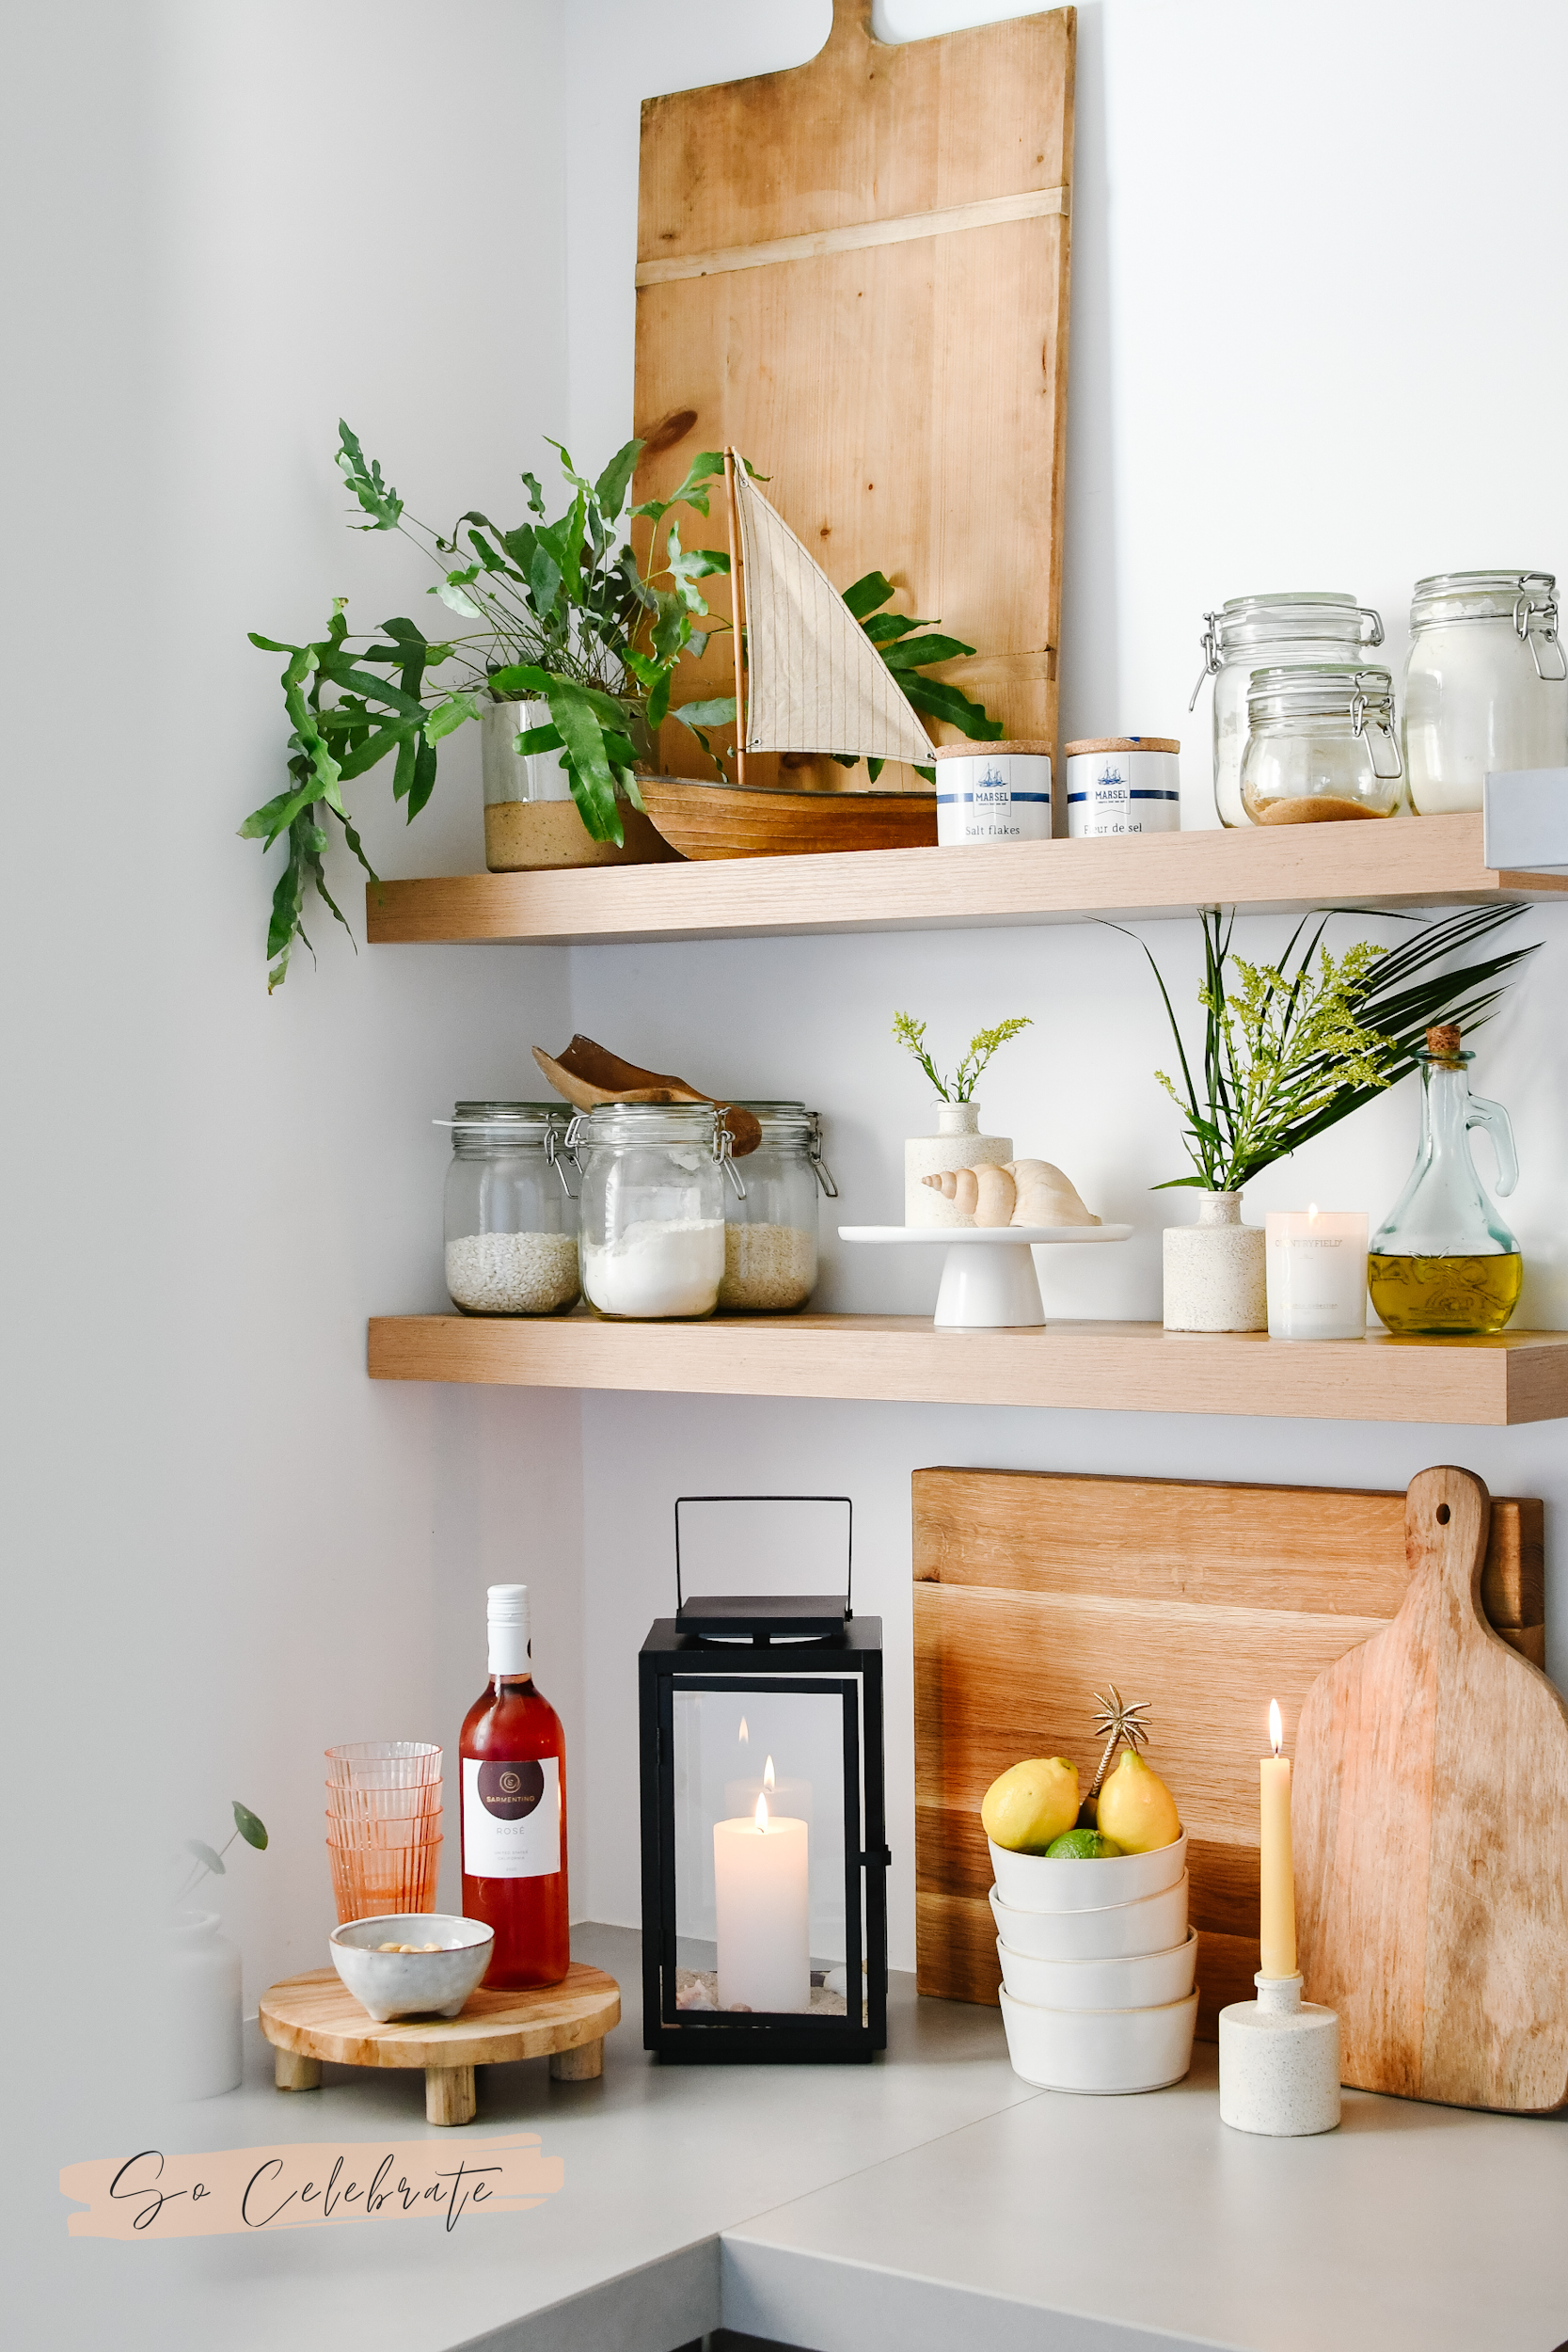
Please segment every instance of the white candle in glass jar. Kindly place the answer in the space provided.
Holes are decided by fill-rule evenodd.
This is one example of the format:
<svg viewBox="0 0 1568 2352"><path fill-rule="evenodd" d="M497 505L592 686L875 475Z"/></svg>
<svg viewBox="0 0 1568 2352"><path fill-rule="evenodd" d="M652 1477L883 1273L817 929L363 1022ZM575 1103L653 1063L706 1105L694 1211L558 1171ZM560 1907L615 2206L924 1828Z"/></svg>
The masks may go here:
<svg viewBox="0 0 1568 2352"><path fill-rule="evenodd" d="M769 1816L766 1797L760 1795L754 1815L721 1821L714 1825L719 2009L796 2012L810 2008L808 1828L802 1820Z"/></svg>
<svg viewBox="0 0 1568 2352"><path fill-rule="evenodd" d="M1269 1336L1292 1340L1328 1340L1364 1337L1367 1318L1368 1216L1365 1212L1324 1212L1314 1205L1302 1212L1267 1212L1265 1260Z"/></svg>

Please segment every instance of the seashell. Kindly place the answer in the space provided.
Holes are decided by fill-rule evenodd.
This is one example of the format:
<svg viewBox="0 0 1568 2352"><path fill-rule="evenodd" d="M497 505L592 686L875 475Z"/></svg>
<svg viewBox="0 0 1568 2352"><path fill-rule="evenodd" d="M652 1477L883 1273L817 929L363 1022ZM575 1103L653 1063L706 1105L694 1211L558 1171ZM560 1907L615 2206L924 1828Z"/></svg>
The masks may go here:
<svg viewBox="0 0 1568 2352"><path fill-rule="evenodd" d="M1007 1167L983 1163L972 1171L975 1183L976 1198L974 1213L976 1226L982 1228L1005 1228L1013 1218L1018 1187Z"/></svg>
<svg viewBox="0 0 1568 2352"><path fill-rule="evenodd" d="M1102 1220L1088 1210L1069 1180L1055 1166L1036 1158L1007 1162L1006 1170L1016 1185L1016 1200L1009 1221L1019 1226L1098 1226Z"/></svg>

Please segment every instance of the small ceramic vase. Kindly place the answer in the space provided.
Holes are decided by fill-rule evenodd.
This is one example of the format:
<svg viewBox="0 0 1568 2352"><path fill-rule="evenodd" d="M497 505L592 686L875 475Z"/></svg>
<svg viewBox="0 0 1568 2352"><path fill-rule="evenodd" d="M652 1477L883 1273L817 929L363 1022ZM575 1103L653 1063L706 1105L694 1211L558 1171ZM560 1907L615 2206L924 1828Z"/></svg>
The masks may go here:
<svg viewBox="0 0 1568 2352"><path fill-rule="evenodd" d="M1012 1139L987 1136L979 1133L980 1104L971 1102L954 1104L943 1102L937 1104L937 1135L909 1139L905 1148L905 1226L974 1229L974 1216L961 1210L922 1181L927 1175L987 1164L1005 1165L1014 1157Z"/></svg>
<svg viewBox="0 0 1568 2352"><path fill-rule="evenodd" d="M213 1913L182 1909L171 1921L167 1963L169 2089L177 2099L193 2100L213 2097L239 2087L243 2074L241 1955Z"/></svg>
<svg viewBox="0 0 1568 2352"><path fill-rule="evenodd" d="M1242 1225L1242 1192L1199 1192L1197 1224L1164 1230L1164 1323L1165 1329L1203 1331L1248 1331L1267 1329L1265 1232L1260 1228Z"/></svg>

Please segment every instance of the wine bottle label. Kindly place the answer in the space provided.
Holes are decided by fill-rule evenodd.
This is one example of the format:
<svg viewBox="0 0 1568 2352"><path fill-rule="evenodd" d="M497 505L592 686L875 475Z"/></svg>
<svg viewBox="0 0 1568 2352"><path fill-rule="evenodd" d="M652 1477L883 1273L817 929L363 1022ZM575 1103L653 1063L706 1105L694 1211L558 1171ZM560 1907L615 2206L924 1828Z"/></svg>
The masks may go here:
<svg viewBox="0 0 1568 2352"><path fill-rule="evenodd" d="M484 1878L525 1878L555 1875L562 1868L560 1761L552 1758L508 1761L462 1759L464 1874Z"/></svg>

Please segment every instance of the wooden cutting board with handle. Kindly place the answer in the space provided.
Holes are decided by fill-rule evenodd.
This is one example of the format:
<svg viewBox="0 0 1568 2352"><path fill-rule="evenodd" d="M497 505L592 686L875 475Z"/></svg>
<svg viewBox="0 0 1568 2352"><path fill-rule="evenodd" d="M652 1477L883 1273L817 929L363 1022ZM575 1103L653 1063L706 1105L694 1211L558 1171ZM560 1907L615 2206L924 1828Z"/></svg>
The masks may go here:
<svg viewBox="0 0 1568 2352"><path fill-rule="evenodd" d="M992 1877L978 1809L990 1780L1025 1756L1072 1755L1086 1779L1099 1755L1094 1693L1111 1683L1151 1708L1149 1761L1174 1789L1189 1836L1190 1917L1198 1934L1199 2038L1214 2039L1218 2009L1252 1997L1259 1956L1259 1770L1271 1696L1280 1703L1291 1754L1301 1708L1321 1672L1394 1622L1409 1592L1403 1493L934 1468L913 1473L917 1981L922 1994L994 2003L1001 1976L988 1892ZM1544 1659L1544 1510L1539 1499L1495 1501L1481 1598L1490 1622L1525 1658Z"/></svg>
<svg viewBox="0 0 1568 2352"><path fill-rule="evenodd" d="M899 613L927 615L976 650L932 672L981 699L1012 739L1055 739L1061 586L1075 11L1066 7L897 44L875 37L871 0L834 0L831 33L820 54L791 70L648 99L641 109L634 428L644 444L635 496L668 498L696 454L733 444L768 478L768 496L841 590L877 567L895 580ZM868 782L867 771L797 753L748 756L749 785L837 790ZM674 679L676 706L733 692L733 639L722 631ZM673 720L660 731L660 765L667 775L712 778L696 736ZM708 517L679 512L682 545L726 548L725 501L715 497ZM912 770L891 763L883 787L916 787ZM704 583L716 613L728 614L728 583Z"/></svg>
<svg viewBox="0 0 1568 2352"><path fill-rule="evenodd" d="M1420 1473L1407 1490L1404 1537L1412 1581L1394 1622L1320 1673L1302 1708L1296 1745L1293 1839L1301 1961L1307 1995L1339 2013L1346 2084L1449 2105L1540 2113L1568 2105L1568 1709L1546 1676L1500 1641L1484 1619L1480 1592L1493 1508L1484 1483L1461 1468L1438 1467Z"/></svg>

